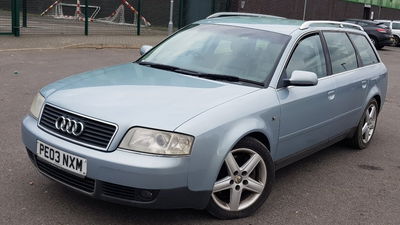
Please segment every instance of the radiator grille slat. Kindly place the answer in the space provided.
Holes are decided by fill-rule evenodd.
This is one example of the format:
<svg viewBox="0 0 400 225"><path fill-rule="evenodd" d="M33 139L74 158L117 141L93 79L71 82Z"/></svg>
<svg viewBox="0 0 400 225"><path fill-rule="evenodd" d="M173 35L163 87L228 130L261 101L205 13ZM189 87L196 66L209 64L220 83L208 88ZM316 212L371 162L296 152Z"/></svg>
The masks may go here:
<svg viewBox="0 0 400 225"><path fill-rule="evenodd" d="M73 113L66 111L50 105L45 105L40 120L39 124L45 129L54 133L60 136L68 138L70 140L81 143L90 147L100 148L102 150L106 150L112 139L117 129L115 125L110 124L96 120ZM57 119L62 116L75 120L83 123L85 128L81 135L75 136L66 132L56 129L55 124Z"/></svg>
<svg viewBox="0 0 400 225"><path fill-rule="evenodd" d="M36 158L37 165L40 171L53 178L59 181L86 192L91 193L93 193L95 188L95 182L93 179L85 178L81 178L58 168L42 161Z"/></svg>

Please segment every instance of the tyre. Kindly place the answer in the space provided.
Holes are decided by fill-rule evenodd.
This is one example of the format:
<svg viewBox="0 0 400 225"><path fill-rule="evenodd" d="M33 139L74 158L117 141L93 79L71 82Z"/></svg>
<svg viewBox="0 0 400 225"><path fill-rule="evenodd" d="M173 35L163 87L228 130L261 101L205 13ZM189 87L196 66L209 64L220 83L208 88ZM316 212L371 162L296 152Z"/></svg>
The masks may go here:
<svg viewBox="0 0 400 225"><path fill-rule="evenodd" d="M398 47L400 47L400 39L397 35L396 37L395 35L394 40L395 38L393 46Z"/></svg>
<svg viewBox="0 0 400 225"><path fill-rule="evenodd" d="M216 181L214 185L211 198L206 210L214 216L220 219L232 219L246 217L252 214L265 202L271 191L275 176L275 169L274 164L267 147L256 139L251 137L245 137L228 153L220 170Z"/></svg>
<svg viewBox="0 0 400 225"><path fill-rule="evenodd" d="M375 132L376 127L377 123L378 113L378 104L376 100L372 99L368 104L359 123L356 131L350 141L351 145L355 148L361 150L366 148L369 144Z"/></svg>

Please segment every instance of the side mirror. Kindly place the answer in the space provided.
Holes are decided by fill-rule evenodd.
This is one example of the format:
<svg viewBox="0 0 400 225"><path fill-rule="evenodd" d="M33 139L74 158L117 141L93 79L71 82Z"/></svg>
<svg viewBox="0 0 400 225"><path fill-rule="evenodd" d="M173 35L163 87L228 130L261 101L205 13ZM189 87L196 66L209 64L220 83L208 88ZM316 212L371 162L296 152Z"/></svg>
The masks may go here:
<svg viewBox="0 0 400 225"><path fill-rule="evenodd" d="M143 45L140 49L140 55L144 55L145 54L153 48L153 46L147 45Z"/></svg>
<svg viewBox="0 0 400 225"><path fill-rule="evenodd" d="M284 82L284 86L314 86L318 84L318 78L316 74L314 72L302 71L294 70L296 71L293 71L291 76L289 79L285 79Z"/></svg>

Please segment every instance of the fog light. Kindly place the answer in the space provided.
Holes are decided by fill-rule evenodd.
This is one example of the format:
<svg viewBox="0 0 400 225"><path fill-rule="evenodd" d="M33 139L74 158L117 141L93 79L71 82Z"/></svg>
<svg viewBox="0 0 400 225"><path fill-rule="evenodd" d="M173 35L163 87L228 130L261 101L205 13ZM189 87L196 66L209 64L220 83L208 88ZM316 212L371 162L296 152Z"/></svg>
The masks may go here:
<svg viewBox="0 0 400 225"><path fill-rule="evenodd" d="M140 196L146 200L148 200L152 199L153 195L154 194L150 191L146 190L142 190L141 192L140 190Z"/></svg>

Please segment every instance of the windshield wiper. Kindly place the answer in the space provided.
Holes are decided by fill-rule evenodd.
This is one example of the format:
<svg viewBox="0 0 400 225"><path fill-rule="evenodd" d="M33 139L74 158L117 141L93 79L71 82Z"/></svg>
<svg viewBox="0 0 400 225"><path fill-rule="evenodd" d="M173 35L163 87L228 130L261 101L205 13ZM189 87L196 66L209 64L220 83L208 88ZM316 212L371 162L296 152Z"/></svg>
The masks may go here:
<svg viewBox="0 0 400 225"><path fill-rule="evenodd" d="M196 75L194 76L196 76L207 79L223 81L238 82L248 83L253 84L260 86L264 86L264 83L251 80L245 79L235 76L228 75L214 74L200 73Z"/></svg>
<svg viewBox="0 0 400 225"><path fill-rule="evenodd" d="M194 76L206 79L223 81L236 82L240 82L254 84L260 86L264 86L264 83L251 80L245 79L235 76L219 74L215 74L205 73L195 71L184 69L177 67L168 65L149 62L144 62L142 61L137 63L144 66L149 66L153 68L157 68L159 69L171 71L188 75L193 76Z"/></svg>
<svg viewBox="0 0 400 225"><path fill-rule="evenodd" d="M149 62L140 61L142 62L138 62L138 64L145 66L149 66L153 68L156 68L165 70L174 71L178 69L180 69L180 68L168 65L161 64Z"/></svg>
<svg viewBox="0 0 400 225"><path fill-rule="evenodd" d="M140 65L153 67L151 68L157 68L159 69L171 71L185 74L190 75L194 75L196 76L201 73L194 71L189 70L180 68L178 67L162 64L155 63L149 62L144 62L142 61L137 63Z"/></svg>

